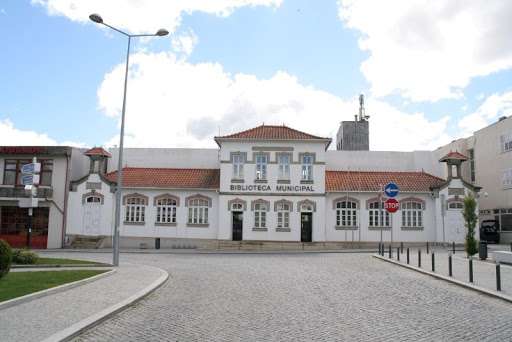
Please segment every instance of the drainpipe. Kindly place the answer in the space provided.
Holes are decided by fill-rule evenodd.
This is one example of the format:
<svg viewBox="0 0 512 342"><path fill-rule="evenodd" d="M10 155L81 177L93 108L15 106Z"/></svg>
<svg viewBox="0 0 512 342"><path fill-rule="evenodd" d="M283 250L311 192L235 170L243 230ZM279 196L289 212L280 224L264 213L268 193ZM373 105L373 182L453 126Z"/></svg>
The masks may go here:
<svg viewBox="0 0 512 342"><path fill-rule="evenodd" d="M64 248L65 244L65 240L67 224L67 210L68 204L69 190L69 186L70 164L71 152L66 154L66 175L65 180L64 199L64 203L62 219L62 227L61 244L61 248Z"/></svg>

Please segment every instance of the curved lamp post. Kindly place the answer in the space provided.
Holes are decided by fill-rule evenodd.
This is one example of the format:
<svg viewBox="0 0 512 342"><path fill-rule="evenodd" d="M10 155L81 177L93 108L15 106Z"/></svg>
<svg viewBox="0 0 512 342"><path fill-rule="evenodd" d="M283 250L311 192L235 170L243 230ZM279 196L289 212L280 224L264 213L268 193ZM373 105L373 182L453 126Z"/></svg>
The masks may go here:
<svg viewBox="0 0 512 342"><path fill-rule="evenodd" d="M125 77L121 124L119 149L118 160L117 182L116 197L115 224L113 238L113 266L119 266L119 229L121 218L121 204L122 182L122 164L123 156L124 134L125 113L126 105L127 80L128 74L131 38L136 37L166 36L170 33L167 30L163 29L158 30L155 34L129 34L118 29L104 22L101 16L97 14L91 14L89 17L93 22L104 25L128 37L128 43L126 59Z"/></svg>

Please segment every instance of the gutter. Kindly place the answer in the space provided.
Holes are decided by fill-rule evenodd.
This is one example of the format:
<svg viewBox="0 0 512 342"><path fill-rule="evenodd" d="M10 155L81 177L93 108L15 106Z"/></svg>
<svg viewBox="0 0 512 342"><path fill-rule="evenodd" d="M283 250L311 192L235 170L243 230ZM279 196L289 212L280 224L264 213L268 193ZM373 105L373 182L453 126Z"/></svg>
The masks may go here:
<svg viewBox="0 0 512 342"><path fill-rule="evenodd" d="M64 196L64 205L62 219L62 223L61 244L61 248L64 248L65 244L65 239L67 227L67 209L68 205L69 189L69 178L71 169L70 162L71 155L70 154L66 154L66 175L65 179Z"/></svg>

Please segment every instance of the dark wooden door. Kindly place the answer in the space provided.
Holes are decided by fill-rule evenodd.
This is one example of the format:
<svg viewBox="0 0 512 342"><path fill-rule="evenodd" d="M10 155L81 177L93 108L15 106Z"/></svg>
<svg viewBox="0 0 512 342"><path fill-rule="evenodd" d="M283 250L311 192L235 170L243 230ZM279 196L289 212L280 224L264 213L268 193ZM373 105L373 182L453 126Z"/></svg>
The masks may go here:
<svg viewBox="0 0 512 342"><path fill-rule="evenodd" d="M243 212L232 212L232 221L233 237L233 241L240 241L242 240L243 220Z"/></svg>
<svg viewBox="0 0 512 342"><path fill-rule="evenodd" d="M311 242L312 240L312 213L301 213L301 242Z"/></svg>

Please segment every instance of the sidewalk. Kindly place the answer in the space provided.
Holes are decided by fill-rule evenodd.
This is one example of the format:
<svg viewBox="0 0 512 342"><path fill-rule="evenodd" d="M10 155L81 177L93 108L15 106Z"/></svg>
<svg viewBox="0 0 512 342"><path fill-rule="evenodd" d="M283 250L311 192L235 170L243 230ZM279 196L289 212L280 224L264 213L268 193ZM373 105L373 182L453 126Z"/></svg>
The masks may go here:
<svg viewBox="0 0 512 342"><path fill-rule="evenodd" d="M496 270L495 263L491 260L484 261L478 260L478 254L473 257L473 284L491 291L496 291ZM452 257L452 278L469 284L469 262L464 251L457 251ZM448 263L448 257L449 253L446 250L437 248L433 250L435 257L435 273L445 276L449 276ZM512 266L501 264L501 293L505 295L512 296ZM425 249L421 249L421 268L428 271L432 271L432 259L431 255L432 249L428 255ZM418 268L418 249L410 249L410 265ZM400 255L400 263L406 264L406 248ZM397 261L396 248L392 249L392 259ZM387 248L383 256L387 259L389 256ZM488 256L491 257L491 251Z"/></svg>
<svg viewBox="0 0 512 342"><path fill-rule="evenodd" d="M113 306L127 299L150 286L166 273L158 268L131 264L126 263L117 268L117 272L112 275L87 284L76 287L63 292L54 294L12 307L0 311L0 340L13 342L18 341L41 341L87 318ZM99 259L95 255L93 259Z"/></svg>

